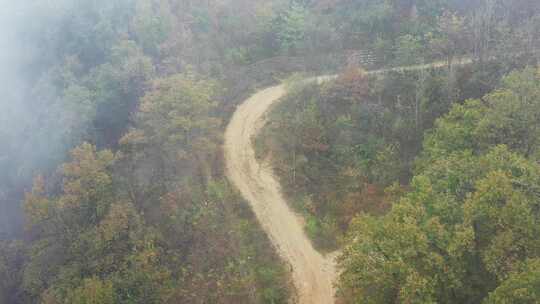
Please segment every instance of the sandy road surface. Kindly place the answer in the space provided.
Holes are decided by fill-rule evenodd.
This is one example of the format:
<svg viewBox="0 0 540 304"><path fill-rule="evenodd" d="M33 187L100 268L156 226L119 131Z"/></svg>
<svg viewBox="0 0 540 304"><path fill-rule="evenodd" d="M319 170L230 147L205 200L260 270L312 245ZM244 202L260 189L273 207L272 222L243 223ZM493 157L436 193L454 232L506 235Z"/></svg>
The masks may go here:
<svg viewBox="0 0 540 304"><path fill-rule="evenodd" d="M225 150L226 172L229 179L240 191L243 196L251 205L258 220L283 258L291 265L293 273L293 280L298 292L298 300L300 304L329 304L334 303L334 293L333 282L336 277L336 271L333 257L324 257L314 249L304 232L300 219L288 206L281 192L279 184L270 167L261 165L256 159L252 139L265 124L265 112L286 93L283 84L260 91L248 99L239 106L233 116L227 128L225 136ZM371 74L377 74L392 71L408 71L444 67L443 61L428 64L385 69L367 72ZM320 82L332 79L336 76L323 76L312 79ZM460 65L470 64L471 60L465 59L456 63Z"/></svg>
<svg viewBox="0 0 540 304"><path fill-rule="evenodd" d="M264 124L264 115L272 104L285 94L285 88L281 85L263 90L254 95L238 107L226 131L225 140L225 153L228 177L250 203L252 208L263 228L268 234L272 242L277 248L281 256L291 265L293 272L293 279L298 292L299 303L306 304L326 304L334 303L333 298L334 293L332 285L335 269L333 261L324 257L314 249L304 233L302 225L297 216L288 206L280 191L280 185L270 168L261 165L257 162L251 140Z"/></svg>

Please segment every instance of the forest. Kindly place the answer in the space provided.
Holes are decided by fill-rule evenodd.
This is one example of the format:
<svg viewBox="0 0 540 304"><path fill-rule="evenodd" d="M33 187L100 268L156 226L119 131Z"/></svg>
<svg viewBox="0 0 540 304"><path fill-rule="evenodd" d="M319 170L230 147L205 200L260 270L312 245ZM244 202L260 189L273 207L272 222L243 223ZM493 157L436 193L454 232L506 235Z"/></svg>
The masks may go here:
<svg viewBox="0 0 540 304"><path fill-rule="evenodd" d="M283 84L284 94L271 106L257 135L251 138L257 161L272 170L291 209L314 249L335 262L334 303L540 303L540 1L534 0L47 0L0 3L0 304L269 303L307 303L299 285L297 265L288 260L247 196L230 177L225 129L243 107L242 101L269 86ZM329 76L325 81L312 81L315 76Z"/></svg>

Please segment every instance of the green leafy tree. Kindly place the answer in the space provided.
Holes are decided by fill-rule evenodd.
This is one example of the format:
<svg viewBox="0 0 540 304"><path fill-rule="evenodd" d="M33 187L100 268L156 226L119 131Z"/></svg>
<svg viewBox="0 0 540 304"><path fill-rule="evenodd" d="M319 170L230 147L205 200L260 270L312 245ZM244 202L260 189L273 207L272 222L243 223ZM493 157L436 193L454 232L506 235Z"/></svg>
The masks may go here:
<svg viewBox="0 0 540 304"><path fill-rule="evenodd" d="M509 278L502 283L496 290L491 293L484 303L494 304L513 303L536 303L540 297L540 263L539 259L532 259L527 261L517 269L517 270L510 274Z"/></svg>
<svg viewBox="0 0 540 304"><path fill-rule="evenodd" d="M447 11L439 17L436 32L430 35L430 44L437 54L443 56L447 62L449 68L451 67L456 56L468 51L469 45L468 38L469 34L467 30L467 25L464 18L456 14Z"/></svg>
<svg viewBox="0 0 540 304"><path fill-rule="evenodd" d="M96 142L101 145L114 145L126 130L130 117L130 113L136 109L140 98L144 95L144 92L147 87L147 82L155 76L155 68L150 58L144 55L140 47L138 47L134 41L126 40L122 40L111 49L111 62L103 64L94 69L86 82L88 87L95 96L96 116L92 125L95 132Z"/></svg>
<svg viewBox="0 0 540 304"><path fill-rule="evenodd" d="M198 80L194 76L178 74L154 81L151 88L142 99L139 112L136 121L136 128L124 136L120 143L125 147L126 156L135 159L150 161L156 170L156 174L143 179L142 189L146 189L152 182L152 178L157 178L162 184L175 179L182 169L192 174L196 179L204 183L212 177L212 165L221 137L217 131L221 121L216 110L216 102L214 98L217 88L216 84L210 81ZM132 169L134 170L146 170L145 166Z"/></svg>
<svg viewBox="0 0 540 304"><path fill-rule="evenodd" d="M423 45L423 41L418 37L407 34L408 35L401 36L397 39L395 55L397 65L403 65L401 66L416 64L421 63L424 49Z"/></svg>
<svg viewBox="0 0 540 304"><path fill-rule="evenodd" d="M307 11L305 7L296 2L292 2L289 8L281 12L273 22L278 42L281 50L288 53L296 53L302 45L305 37L306 23L306 17Z"/></svg>
<svg viewBox="0 0 540 304"><path fill-rule="evenodd" d="M159 54L159 46L166 40L169 35L170 29L171 16L168 15L170 9L166 4L168 3L161 1L137 1L135 15L132 22L137 40L144 50L149 54L154 56Z"/></svg>
<svg viewBox="0 0 540 304"><path fill-rule="evenodd" d="M386 303L397 299L401 302L474 303L503 303L513 297L526 303L535 297L536 277L535 261L540 255L539 231L540 215L538 206L540 189L540 167L530 149L522 142L537 129L537 122L518 110L520 102L536 99L535 69L512 74L504 79L501 89L485 96L485 102L471 100L462 105L455 105L449 114L438 120L434 130L429 133L424 142L424 150L419 160L409 192L396 201L388 214L379 218L364 215L354 220L348 238L348 243L339 262L342 273L340 277L340 290L348 300L372 303ZM525 126L508 117L521 117L528 120ZM493 125L493 117L507 117ZM493 131L485 132L487 124Z"/></svg>
<svg viewBox="0 0 540 304"><path fill-rule="evenodd" d="M340 259L339 265L342 270L340 285L344 294L352 299L374 303L385 303L397 297L403 302L476 303L486 298L488 293L504 282L528 258L539 256L537 231L539 216L534 209L537 202L537 194L531 193L540 183L538 165L510 152L504 147L497 147L486 155L477 159L464 155L441 159L415 177L412 185L413 190L396 203L389 214L380 218L363 216L355 220L350 231L349 243ZM527 186L519 186L527 180Z"/></svg>
<svg viewBox="0 0 540 304"><path fill-rule="evenodd" d="M83 285L68 293L65 303L84 304L115 304L114 290L111 282L104 282L97 278L93 278L91 279L85 279L82 284Z"/></svg>
<svg viewBox="0 0 540 304"><path fill-rule="evenodd" d="M503 79L502 88L485 97L485 99L490 109L480 121L477 127L475 134L483 142L488 145L501 144L505 144L514 150L518 151L528 156L536 155L540 149L540 69L528 68L519 72L514 72Z"/></svg>

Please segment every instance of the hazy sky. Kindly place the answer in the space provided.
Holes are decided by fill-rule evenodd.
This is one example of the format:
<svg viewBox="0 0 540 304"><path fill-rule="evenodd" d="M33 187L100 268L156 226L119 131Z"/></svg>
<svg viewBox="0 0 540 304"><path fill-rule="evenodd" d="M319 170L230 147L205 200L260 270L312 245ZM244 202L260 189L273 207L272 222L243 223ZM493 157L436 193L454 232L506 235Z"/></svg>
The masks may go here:
<svg viewBox="0 0 540 304"><path fill-rule="evenodd" d="M13 113L6 109L13 109L16 105L12 99L18 97L20 88L20 78L16 69L20 67L20 60L22 56L26 51L15 33L19 28L18 24L22 21L22 12L17 9L17 5L9 2L17 2L15 1L0 0L0 97L0 108L2 116L13 117Z"/></svg>
<svg viewBox="0 0 540 304"><path fill-rule="evenodd" d="M14 147L18 146L13 143L23 143L26 139L21 135L29 118L23 102L23 93L22 80L19 71L22 64L22 59L29 49L24 46L17 31L21 29L21 24L26 21L18 1L0 0L0 170L5 171L15 161L12 156ZM8 172L0 172L0 217L0 236L13 228L14 222L19 222L18 217L20 210L15 202L7 200L7 192L13 190L4 178L13 171Z"/></svg>

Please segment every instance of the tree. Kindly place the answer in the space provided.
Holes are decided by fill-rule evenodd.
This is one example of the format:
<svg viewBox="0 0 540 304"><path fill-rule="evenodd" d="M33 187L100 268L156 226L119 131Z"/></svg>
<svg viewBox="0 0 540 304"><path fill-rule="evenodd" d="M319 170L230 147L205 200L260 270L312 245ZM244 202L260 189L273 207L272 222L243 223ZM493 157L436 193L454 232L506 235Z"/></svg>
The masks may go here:
<svg viewBox="0 0 540 304"><path fill-rule="evenodd" d="M486 0L483 4L473 11L471 24L472 28L473 55L482 62L487 59L493 48L493 37L497 35L496 30L496 1L492 0Z"/></svg>
<svg viewBox="0 0 540 304"><path fill-rule="evenodd" d="M283 10L273 22L278 42L282 51L293 54L298 51L305 37L305 31L306 27L305 22L307 11L303 6L295 1L293 1L288 9Z"/></svg>
<svg viewBox="0 0 540 304"><path fill-rule="evenodd" d="M540 116L537 103L540 85L538 81L538 69L528 68L524 70L511 73L502 80L501 88L485 96L482 101L478 100L468 100L462 105L454 105L448 114L435 122L436 128L427 134L424 144L423 158L419 161L428 160L434 160L457 151L468 150L474 153L481 153L495 145L502 144L506 145L514 151L518 152L528 157L536 157L539 148L538 135Z"/></svg>
<svg viewBox="0 0 540 304"><path fill-rule="evenodd" d="M527 156L532 156L537 154L540 150L540 69L528 68L519 72L513 72L503 79L502 88L491 94L485 97L487 104L490 109L478 124L475 134L486 145L506 144L512 149L520 152Z"/></svg>
<svg viewBox="0 0 540 304"><path fill-rule="evenodd" d="M159 251L155 249L156 237L145 228L143 220L131 203L126 202L119 189L114 187L114 177L112 171L115 159L111 151L96 151L95 146L85 143L71 152L72 160L61 167L60 172L63 179L62 189L57 196L49 196L45 189L44 179L38 178L35 183L33 191L26 196L25 207L29 221L27 226L34 234L29 253L29 260L24 269L23 287L34 299L40 299L47 303L133 303L133 300L140 301L134 303L161 303L167 298L170 274L159 265Z"/></svg>
<svg viewBox="0 0 540 304"><path fill-rule="evenodd" d="M86 82L89 88L95 97L96 115L93 121L93 128L96 132L96 142L101 146L114 146L126 130L131 114L137 107L139 100L144 94L147 87L147 82L154 77L155 71L151 58L144 55L142 49L136 45L135 41L125 40L120 40L111 50L111 61L101 65L92 70Z"/></svg>
<svg viewBox="0 0 540 304"><path fill-rule="evenodd" d="M540 166L508 151L505 147L496 147L486 155L476 159L467 160L465 156L451 157L439 160L414 178L411 191L395 204L389 214L379 219L366 216L354 220L349 236L349 244L338 262L343 271L340 278L341 291L355 300L376 303L385 303L397 297L405 302L475 303L483 299L513 273L526 259L538 257L540 253L537 227L540 222L540 214L535 210L538 198L535 192L540 184ZM466 185L473 179L473 184Z"/></svg>
<svg viewBox="0 0 540 304"><path fill-rule="evenodd" d="M22 279L22 272L21 270L25 261L26 254L24 244L19 241L0 241L0 278L2 278L0 285L0 303L3 304L17 303L23 301L23 297L20 291L20 286Z"/></svg>
<svg viewBox="0 0 540 304"><path fill-rule="evenodd" d="M422 61L423 53L423 48L421 39L417 37L416 37L409 34L398 37L396 45L396 49L395 53L396 61L395 59L397 65L405 66L408 65L417 64Z"/></svg>
<svg viewBox="0 0 540 304"><path fill-rule="evenodd" d="M443 15L439 17L436 33L432 33L430 39L430 43L432 47L438 54L443 56L446 60L449 68L450 69L456 56L468 52L469 47L468 40L469 35L466 27L467 25L464 18L454 13L446 11Z"/></svg>
<svg viewBox="0 0 540 304"><path fill-rule="evenodd" d="M139 43L145 51L147 53L154 56L158 55L160 46L167 38L169 36L172 16L169 16L170 8L164 1L137 1L136 8L136 12L132 22L136 38Z"/></svg>
<svg viewBox="0 0 540 304"><path fill-rule="evenodd" d="M92 278L90 279L85 279L80 287L79 287L74 290L69 292L66 299L65 303L82 304L115 304L115 299L113 286L111 282L104 282L97 278Z"/></svg>
<svg viewBox="0 0 540 304"><path fill-rule="evenodd" d="M534 260L540 257L540 210L538 206L540 195L540 167L529 145L523 144L522 139L536 147L535 141L526 136L536 133L535 109L529 108L530 116L517 109L527 108L529 100L536 100L537 88L534 71L525 70L511 75L503 80L502 89L487 95L485 101L471 100L462 105L455 105L449 114L438 120L434 129L425 137L423 154L419 158L410 191L397 200L388 214L382 217L361 216L354 220L349 233L347 246L339 260L339 267L343 270L340 279L340 291L354 301L385 303L397 299L401 302L474 303L502 303L513 296L526 302L535 297L537 271ZM506 117L496 122L500 127L493 126L495 117ZM492 131L484 131L488 124ZM519 120L527 120L522 126Z"/></svg>
<svg viewBox="0 0 540 304"><path fill-rule="evenodd" d="M214 98L217 88L216 84L211 81L198 80L192 75L183 75L179 74L165 78L155 80L152 85L152 89L146 93L141 102L139 113L136 119L136 128L124 136L121 142L125 148L126 156L155 161L153 168L158 172L158 178L164 183L177 177L181 169L191 173L203 183L212 177L212 163L221 138L216 129L222 123L216 111L216 103Z"/></svg>
<svg viewBox="0 0 540 304"><path fill-rule="evenodd" d="M489 304L518 303L536 303L540 297L540 259L533 259L528 260L509 276L509 278L502 283L496 290L491 293L484 303Z"/></svg>
<svg viewBox="0 0 540 304"><path fill-rule="evenodd" d="M32 192L27 194L24 204L28 220L28 228L35 233L35 239L30 250L30 260L24 271L24 285L27 292L37 297L48 288L54 277L60 274L62 265L72 258L76 260L72 266L79 265L80 259L87 254L88 246L83 242L88 239L80 237L89 229L95 226L108 211L110 205L114 199L111 176L109 171L113 161L113 154L109 151L96 152L95 147L85 143L72 151L73 161L64 165L61 170L64 179L61 196L53 198L48 197L44 187L45 183L41 177L36 180Z"/></svg>
<svg viewBox="0 0 540 304"><path fill-rule="evenodd" d="M456 152L469 151L478 151L478 144L474 139L474 133L479 121L485 114L487 110L483 104L477 100L468 100L462 105L457 104L453 106L449 113L436 121L434 129L426 134L426 138L423 143L422 157L418 161L418 165L421 169L425 160L427 165L431 161L437 160Z"/></svg>

